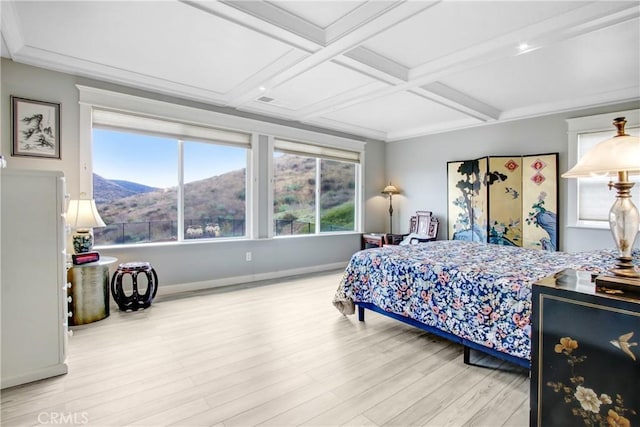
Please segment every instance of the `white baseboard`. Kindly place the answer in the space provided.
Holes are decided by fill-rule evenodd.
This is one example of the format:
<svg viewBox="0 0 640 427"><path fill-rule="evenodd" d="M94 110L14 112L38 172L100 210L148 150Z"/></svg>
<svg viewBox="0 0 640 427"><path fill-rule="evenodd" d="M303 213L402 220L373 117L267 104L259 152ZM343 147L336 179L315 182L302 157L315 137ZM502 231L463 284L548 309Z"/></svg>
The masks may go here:
<svg viewBox="0 0 640 427"><path fill-rule="evenodd" d="M48 366L31 371L17 374L13 374L10 372L4 372L0 384L0 388L3 389L43 379L61 375L68 373L68 367L66 363L60 363L50 366Z"/></svg>
<svg viewBox="0 0 640 427"><path fill-rule="evenodd" d="M178 293L201 290L209 289L239 284L243 284L260 281L299 275L346 268L347 263L343 262L314 266L278 271L217 279L173 285L161 285L158 290L157 296L164 296Z"/></svg>

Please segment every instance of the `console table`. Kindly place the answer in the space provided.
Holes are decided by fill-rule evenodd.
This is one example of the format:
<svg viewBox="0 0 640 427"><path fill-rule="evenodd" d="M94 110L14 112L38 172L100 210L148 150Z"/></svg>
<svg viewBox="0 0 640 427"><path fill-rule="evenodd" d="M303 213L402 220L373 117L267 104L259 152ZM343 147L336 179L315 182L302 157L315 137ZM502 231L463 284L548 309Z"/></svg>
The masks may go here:
<svg viewBox="0 0 640 427"><path fill-rule="evenodd" d="M116 262L118 258L112 257L101 257L100 261L78 265L71 265L67 272L67 284L69 323L70 326L86 324L101 320L109 316L110 312L109 305L109 266Z"/></svg>
<svg viewBox="0 0 640 427"><path fill-rule="evenodd" d="M533 285L532 310L531 388L530 393L530 426L609 425L639 425L640 419L640 295L629 293L614 295L597 291L589 272L564 270Z"/></svg>

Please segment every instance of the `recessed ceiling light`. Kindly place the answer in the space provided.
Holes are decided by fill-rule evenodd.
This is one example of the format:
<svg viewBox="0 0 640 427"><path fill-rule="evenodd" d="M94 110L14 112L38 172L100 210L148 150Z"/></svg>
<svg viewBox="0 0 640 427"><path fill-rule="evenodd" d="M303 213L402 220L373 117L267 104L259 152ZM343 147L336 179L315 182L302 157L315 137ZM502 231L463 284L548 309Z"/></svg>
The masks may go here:
<svg viewBox="0 0 640 427"><path fill-rule="evenodd" d="M530 45L524 42L519 44L518 49L521 51L519 52L523 52L529 49L530 49Z"/></svg>
<svg viewBox="0 0 640 427"><path fill-rule="evenodd" d="M261 91L266 91L266 87L262 86L260 86L259 89Z"/></svg>

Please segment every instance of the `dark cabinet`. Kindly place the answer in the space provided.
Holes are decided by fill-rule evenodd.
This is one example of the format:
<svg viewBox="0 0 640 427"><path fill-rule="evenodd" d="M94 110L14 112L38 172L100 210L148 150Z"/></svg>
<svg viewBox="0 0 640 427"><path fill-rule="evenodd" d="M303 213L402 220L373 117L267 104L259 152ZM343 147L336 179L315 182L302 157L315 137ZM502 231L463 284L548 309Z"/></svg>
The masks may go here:
<svg viewBox="0 0 640 427"><path fill-rule="evenodd" d="M532 353L531 392L531 426L608 425L640 425L640 321L640 296L632 294L613 295L597 292L589 273L570 270L565 270L553 276L542 280L533 285Z"/></svg>

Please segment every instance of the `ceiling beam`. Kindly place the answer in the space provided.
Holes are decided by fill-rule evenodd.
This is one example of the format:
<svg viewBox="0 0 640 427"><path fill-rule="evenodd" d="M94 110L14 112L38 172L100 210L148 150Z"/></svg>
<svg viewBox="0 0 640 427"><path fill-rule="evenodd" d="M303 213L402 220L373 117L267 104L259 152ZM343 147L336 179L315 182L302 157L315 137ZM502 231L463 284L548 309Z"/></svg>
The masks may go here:
<svg viewBox="0 0 640 427"><path fill-rule="evenodd" d="M269 37L306 52L311 53L317 51L322 44L291 31L284 26L280 26L264 20L258 16L235 7L237 5L224 1L196 0L177 0L184 4L195 8L203 12L213 15Z"/></svg>
<svg viewBox="0 0 640 427"><path fill-rule="evenodd" d="M359 99L367 96L371 93L380 90L385 90L385 87L389 87L389 85L384 85L380 82L374 82L357 88L345 93L337 95L328 100L324 100L297 110L294 113L294 120L308 120L314 117L317 117L316 111L321 110L325 113L327 113L344 108L355 103L359 103Z"/></svg>
<svg viewBox="0 0 640 427"><path fill-rule="evenodd" d="M402 1L366 1L355 9L343 16L327 28L325 32L324 42L325 46L334 43L339 39L374 20L402 3Z"/></svg>
<svg viewBox="0 0 640 427"><path fill-rule="evenodd" d="M227 93L226 106L236 107L253 101L266 93L267 88L263 86L264 81L279 75L286 71L288 68L292 67L309 56L307 53L292 48L292 49L255 74Z"/></svg>
<svg viewBox="0 0 640 427"><path fill-rule="evenodd" d="M326 45L326 37L324 29L317 26L296 15L289 12L271 3L262 1L244 0L240 1L234 0L220 0L220 2L229 6L235 8L264 21L304 38L318 45Z"/></svg>
<svg viewBox="0 0 640 427"><path fill-rule="evenodd" d="M269 75L261 72L252 79L257 82L264 79L258 84L268 90L274 88L325 62L330 61L346 52L353 50L372 37L405 20L427 9L438 2L395 2L393 8L388 8L385 14L379 15L355 29L335 42L325 47L321 47L310 55L285 69L281 73L274 75ZM241 96L230 99L228 105L238 107L254 99L250 96ZM371 59L372 55L361 53L360 57ZM355 56L359 55L356 50Z"/></svg>
<svg viewBox="0 0 640 427"><path fill-rule="evenodd" d="M437 2L408 2L401 3L392 9L361 26L349 34L344 36L337 41L314 53L304 60L286 70L285 72L263 83L267 88L275 87L322 63L330 60L340 55L357 47L369 39L395 25L434 5Z"/></svg>
<svg viewBox="0 0 640 427"><path fill-rule="evenodd" d="M427 92L426 94L419 90L414 89L412 92L445 106L453 109L483 121L490 121L497 120L500 116L501 111L466 94L456 90L440 82L433 82L422 86L419 88Z"/></svg>
<svg viewBox="0 0 640 427"><path fill-rule="evenodd" d="M345 53L344 56L348 57L361 63L404 82L408 81L409 75L409 69L396 62L385 57L362 46L359 46Z"/></svg>
<svg viewBox="0 0 640 427"><path fill-rule="evenodd" d="M426 63L414 68L410 71L410 80L421 85L438 80L441 76L455 73L522 53L517 49L521 41L526 40L531 47L527 52L603 28L637 17L640 12L640 6L631 2L618 3L606 2L594 2L581 7L553 17L544 21L521 28L517 30Z"/></svg>
<svg viewBox="0 0 640 427"><path fill-rule="evenodd" d="M602 2L595 2L544 21L520 29L415 67L409 70L408 81L397 83L383 90L372 91L368 94L345 94L334 102L319 103L316 109L305 109L300 118L308 118L391 95L401 91L409 91L421 87L431 87L430 93L439 98L440 104L462 111L466 110L473 117L493 120L496 115L500 116L500 111L490 106L476 104L480 101L459 92L448 91L438 85L428 86L447 76L489 63L521 54L518 50L519 43L526 39L536 49L638 17L640 13L640 6L631 2L618 3ZM447 96L453 96L447 102Z"/></svg>

